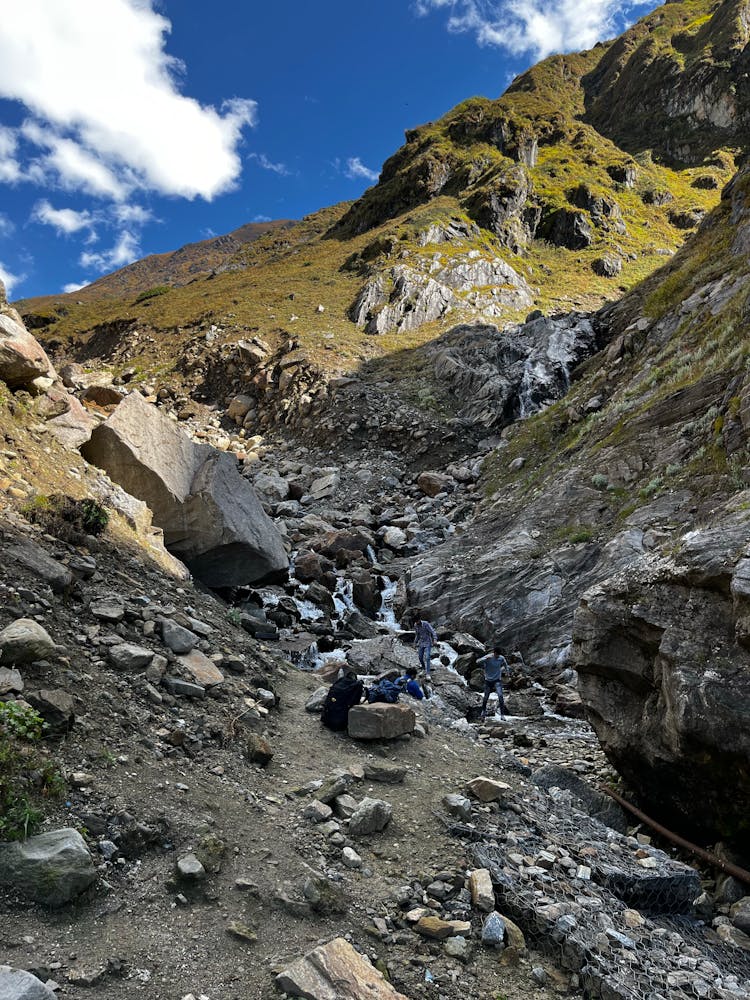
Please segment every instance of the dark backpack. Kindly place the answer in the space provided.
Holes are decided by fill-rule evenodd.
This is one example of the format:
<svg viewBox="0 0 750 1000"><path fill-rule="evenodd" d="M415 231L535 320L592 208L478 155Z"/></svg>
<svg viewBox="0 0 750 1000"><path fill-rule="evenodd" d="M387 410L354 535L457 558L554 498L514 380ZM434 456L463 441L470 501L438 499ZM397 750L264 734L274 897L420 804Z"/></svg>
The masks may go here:
<svg viewBox="0 0 750 1000"><path fill-rule="evenodd" d="M363 685L361 681L355 678L346 676L336 680L331 686L326 696L321 715L321 722L328 728L334 731L342 731L346 729L348 720L348 715L350 708L359 703L363 693Z"/></svg>
<svg viewBox="0 0 750 1000"><path fill-rule="evenodd" d="M367 691L367 699L368 703L382 702L387 703L395 703L399 701L400 687L395 683L387 679L382 679Z"/></svg>

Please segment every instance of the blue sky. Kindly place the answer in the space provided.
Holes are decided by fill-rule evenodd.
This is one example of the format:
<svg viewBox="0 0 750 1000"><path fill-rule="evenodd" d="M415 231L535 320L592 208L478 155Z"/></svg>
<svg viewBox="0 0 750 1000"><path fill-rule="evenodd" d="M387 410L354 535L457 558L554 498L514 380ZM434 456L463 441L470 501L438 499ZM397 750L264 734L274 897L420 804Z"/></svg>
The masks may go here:
<svg viewBox="0 0 750 1000"><path fill-rule="evenodd" d="M298 218L323 206L356 197L375 180L383 161L401 145L405 129L436 118L471 95L499 96L515 74L550 52L576 50L617 34L626 25L659 5L655 0L413 0L354 3L350 0L279 0L275 3L181 0L26 0L13 6L12 28L0 36L0 273L14 298L71 290L140 257L228 231L255 219Z"/></svg>

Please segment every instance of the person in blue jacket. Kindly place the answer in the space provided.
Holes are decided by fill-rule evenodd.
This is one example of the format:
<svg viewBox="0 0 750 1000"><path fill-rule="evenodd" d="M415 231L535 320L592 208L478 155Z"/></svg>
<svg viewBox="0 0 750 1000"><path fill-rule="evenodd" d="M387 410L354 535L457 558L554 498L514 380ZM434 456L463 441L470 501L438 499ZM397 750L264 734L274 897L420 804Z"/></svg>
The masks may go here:
<svg viewBox="0 0 750 1000"><path fill-rule="evenodd" d="M498 693L498 707L501 717L505 719L507 712L503 695L502 678L509 675L509 669L507 661L498 648L494 649L478 660L476 664L484 666L484 691L481 709L481 719L485 718L488 701L491 693Z"/></svg>
<svg viewBox="0 0 750 1000"><path fill-rule="evenodd" d="M416 678L418 672L416 667L408 667L405 671L404 675L398 678L396 682L406 693L418 700L425 699L425 693Z"/></svg>

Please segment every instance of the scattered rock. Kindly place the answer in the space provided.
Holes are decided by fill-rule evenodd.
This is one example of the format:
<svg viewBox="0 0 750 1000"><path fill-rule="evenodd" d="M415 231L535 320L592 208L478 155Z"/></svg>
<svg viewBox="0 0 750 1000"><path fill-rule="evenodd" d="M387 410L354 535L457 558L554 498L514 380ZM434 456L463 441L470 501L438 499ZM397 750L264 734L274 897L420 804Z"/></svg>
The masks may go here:
<svg viewBox="0 0 750 1000"><path fill-rule="evenodd" d="M490 802L503 800L507 797L507 793L511 791L511 787L504 782L491 779L483 776L480 776L471 780L467 784L467 791L475 798L482 802Z"/></svg>
<svg viewBox="0 0 750 1000"><path fill-rule="evenodd" d="M384 800L368 798L363 799L349 821L349 833L351 837L357 838L381 831L387 826L392 817L392 805Z"/></svg>
<svg viewBox="0 0 750 1000"><path fill-rule="evenodd" d="M92 858L81 835L76 830L67 828L41 834L30 838L22 843L0 844L0 884L49 907L57 908L72 900L92 885L97 877Z"/></svg>
<svg viewBox="0 0 750 1000"><path fill-rule="evenodd" d="M343 938L336 938L328 944L315 949L280 973L275 980L278 989L292 997L302 997L308 1000L409 1000L404 995L396 991L374 967Z"/></svg>
<svg viewBox="0 0 750 1000"><path fill-rule="evenodd" d="M56 650L56 645L44 628L32 619L20 618L0 631L0 664L20 665L46 659L54 655Z"/></svg>

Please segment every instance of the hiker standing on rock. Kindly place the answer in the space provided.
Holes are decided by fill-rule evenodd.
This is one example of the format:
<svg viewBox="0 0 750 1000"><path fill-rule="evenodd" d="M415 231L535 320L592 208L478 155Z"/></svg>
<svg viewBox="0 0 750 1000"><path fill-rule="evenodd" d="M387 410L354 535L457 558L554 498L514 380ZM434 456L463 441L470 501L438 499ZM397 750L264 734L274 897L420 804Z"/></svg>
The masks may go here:
<svg viewBox="0 0 750 1000"><path fill-rule="evenodd" d="M477 665L484 665L484 687L483 700L481 708L481 718L485 719L488 701L491 694L496 693L498 697L498 707L501 717L505 719L507 712L503 695L502 678L509 675L509 669L507 661L498 648L496 647L477 661Z"/></svg>
<svg viewBox="0 0 750 1000"><path fill-rule="evenodd" d="M414 616L415 644L417 648L419 661L425 672L426 679L431 681L431 665L432 647L438 640L437 634L431 623L422 619L420 611L415 611Z"/></svg>

